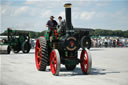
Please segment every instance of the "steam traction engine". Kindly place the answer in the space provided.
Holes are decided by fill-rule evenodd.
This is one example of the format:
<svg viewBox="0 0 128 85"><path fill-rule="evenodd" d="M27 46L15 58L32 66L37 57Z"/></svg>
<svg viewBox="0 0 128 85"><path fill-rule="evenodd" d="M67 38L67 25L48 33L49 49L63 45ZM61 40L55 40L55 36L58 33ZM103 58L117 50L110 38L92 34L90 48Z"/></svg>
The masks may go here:
<svg viewBox="0 0 128 85"><path fill-rule="evenodd" d="M0 54L10 54L11 49L14 53L19 53L17 52L22 51L24 53L29 53L29 52L31 48L30 40L29 33L29 32L21 30L13 30L9 28L5 31L5 32L7 36L7 40L3 40L5 41L1 44L0 45Z"/></svg>
<svg viewBox="0 0 128 85"><path fill-rule="evenodd" d="M88 34L82 35L84 36L78 36L81 34L77 33L76 32L76 31L73 27L71 21L71 3L70 5L69 3L64 5L66 14L66 22L64 23L60 26L61 30L59 33L57 27L50 27L50 28L55 30L50 30L46 31L45 35L38 38L36 42L35 55L36 66L38 70L43 71L45 71L47 66L50 65L51 71L53 75L59 75L60 68L61 64L65 65L66 69L69 70L73 70L77 67L75 66L80 63L81 68L83 73L86 74L88 74L91 70L92 63L91 58L90 52L89 51L86 47L83 42L86 42L84 41L88 40ZM80 58L78 58L77 53L78 55L78 51L81 47L82 49ZM49 33L52 31L52 34ZM88 31L84 33L88 33ZM76 30L78 31L79 29Z"/></svg>

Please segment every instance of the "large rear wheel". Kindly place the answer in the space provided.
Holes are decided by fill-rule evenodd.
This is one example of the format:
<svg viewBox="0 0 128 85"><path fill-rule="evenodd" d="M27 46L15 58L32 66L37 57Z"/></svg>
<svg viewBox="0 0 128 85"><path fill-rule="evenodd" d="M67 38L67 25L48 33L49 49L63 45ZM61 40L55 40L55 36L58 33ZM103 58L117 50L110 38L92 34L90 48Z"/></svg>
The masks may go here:
<svg viewBox="0 0 128 85"><path fill-rule="evenodd" d="M47 64L48 66L48 53L47 42L45 38L43 37L39 37L41 38L37 39L36 43L35 52L35 60L37 69L41 71L45 71L46 69Z"/></svg>
<svg viewBox="0 0 128 85"><path fill-rule="evenodd" d="M82 50L80 58L81 61L80 66L81 64L81 69L84 74L89 74L87 73L91 72L92 62L91 55L88 49L84 49L86 50Z"/></svg>
<svg viewBox="0 0 128 85"><path fill-rule="evenodd" d="M50 57L50 65L51 71L53 75L58 76L59 75L60 67L60 58L59 51L56 49L55 49L51 52Z"/></svg>

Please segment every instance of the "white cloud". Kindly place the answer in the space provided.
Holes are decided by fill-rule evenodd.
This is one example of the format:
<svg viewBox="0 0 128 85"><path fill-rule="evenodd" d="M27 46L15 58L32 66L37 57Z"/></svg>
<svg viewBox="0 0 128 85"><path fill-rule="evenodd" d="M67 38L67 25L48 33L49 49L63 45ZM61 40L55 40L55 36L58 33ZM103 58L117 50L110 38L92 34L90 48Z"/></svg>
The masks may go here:
<svg viewBox="0 0 128 85"><path fill-rule="evenodd" d="M5 9L1 10L3 9L0 10L1 14L5 14L7 10L8 9Z"/></svg>
<svg viewBox="0 0 128 85"><path fill-rule="evenodd" d="M46 1L44 0L25 0L28 1Z"/></svg>
<svg viewBox="0 0 128 85"><path fill-rule="evenodd" d="M34 0L28 0L24 3L27 5L31 5L35 7L42 8L46 8L44 9L51 8L56 8L61 6L62 2L61 1L57 1L53 0L54 1L50 0L52 1L46 0L36 0L38 1Z"/></svg>
<svg viewBox="0 0 128 85"><path fill-rule="evenodd" d="M75 19L88 20L90 20L95 16L96 12L73 12L72 14L72 18ZM63 11L59 13L58 16L63 16L61 17L65 18L65 11Z"/></svg>
<svg viewBox="0 0 128 85"><path fill-rule="evenodd" d="M92 19L92 18L95 14L95 12L83 12L80 14L80 18L83 19L89 20Z"/></svg>
<svg viewBox="0 0 128 85"><path fill-rule="evenodd" d="M41 16L42 18L51 16L52 14L51 10L45 10L47 11L43 11L41 14Z"/></svg>
<svg viewBox="0 0 128 85"><path fill-rule="evenodd" d="M29 7L27 6L20 6L16 7L18 6L6 5L2 5L1 8L0 13L1 11L2 16L18 16L25 13L29 10Z"/></svg>
<svg viewBox="0 0 128 85"><path fill-rule="evenodd" d="M13 13L14 13L14 11L15 9L13 7L5 5L2 5L1 8L1 15L3 16L4 15L8 15L9 16ZM12 11L13 11L13 12L12 12Z"/></svg>
<svg viewBox="0 0 128 85"><path fill-rule="evenodd" d="M84 11L86 12L73 12L72 17L75 19L87 20L91 20L95 15L95 12L88 12Z"/></svg>
<svg viewBox="0 0 128 85"><path fill-rule="evenodd" d="M72 16L74 19L79 19L80 17L81 12L74 12L73 11Z"/></svg>
<svg viewBox="0 0 128 85"><path fill-rule="evenodd" d="M1 14L5 14L8 10L9 6L1 6L0 8L0 12Z"/></svg>
<svg viewBox="0 0 128 85"><path fill-rule="evenodd" d="M61 12L60 12L58 16L62 16L64 20L65 16L65 12L63 11Z"/></svg>
<svg viewBox="0 0 128 85"><path fill-rule="evenodd" d="M25 4L29 5L36 4L39 2L35 0L26 0Z"/></svg>
<svg viewBox="0 0 128 85"><path fill-rule="evenodd" d="M16 16L26 12L29 8L28 6L22 6L24 7L17 8L14 13L14 16Z"/></svg>
<svg viewBox="0 0 128 85"><path fill-rule="evenodd" d="M97 6L101 7L105 6L107 2L97 2L96 5Z"/></svg>

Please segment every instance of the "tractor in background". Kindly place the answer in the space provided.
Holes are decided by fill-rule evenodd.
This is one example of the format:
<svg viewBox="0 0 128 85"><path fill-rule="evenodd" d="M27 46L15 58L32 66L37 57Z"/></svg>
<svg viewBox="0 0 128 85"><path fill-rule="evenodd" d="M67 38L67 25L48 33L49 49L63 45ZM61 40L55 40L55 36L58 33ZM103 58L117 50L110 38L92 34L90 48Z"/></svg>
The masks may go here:
<svg viewBox="0 0 128 85"><path fill-rule="evenodd" d="M17 52L22 51L24 53L29 53L29 52L31 48L30 40L29 33L25 31L17 30L13 30L9 28L5 31L7 35L7 39L3 39L2 41L3 41L0 45L0 53L3 54L10 54L11 49L14 53L19 53Z"/></svg>
<svg viewBox="0 0 128 85"><path fill-rule="evenodd" d="M66 69L71 71L75 69L77 64L79 64L80 62L81 69L84 74L86 74L90 73L92 65L92 62L91 55L88 49L86 48L90 48L91 43L90 40L91 40L89 36L89 31L93 30L91 29L85 29L75 28L72 26L71 17L71 6L73 6L69 3L68 3L64 5L65 9L66 19L65 23L64 23L61 25L60 26L61 29L58 33L58 29L60 28L54 27L49 27L49 30L46 31L45 35L38 38L36 42L35 53L35 58L36 66L39 71L45 71L47 66L49 66L50 64L51 71L53 75L58 76L61 68L61 64L65 65ZM82 48L80 58L78 58L78 52L80 48ZM52 31L52 34L50 34L50 31ZM84 43L87 42L89 43ZM50 30L51 29L53 30Z"/></svg>

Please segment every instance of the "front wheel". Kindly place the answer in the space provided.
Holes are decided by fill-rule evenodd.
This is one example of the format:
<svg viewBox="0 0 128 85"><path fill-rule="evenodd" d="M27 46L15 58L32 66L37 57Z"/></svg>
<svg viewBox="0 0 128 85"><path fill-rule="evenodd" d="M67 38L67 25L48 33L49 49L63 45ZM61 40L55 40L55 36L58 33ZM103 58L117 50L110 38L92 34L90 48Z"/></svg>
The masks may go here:
<svg viewBox="0 0 128 85"><path fill-rule="evenodd" d="M24 41L22 45L21 49L22 47L22 52L25 53L29 53L29 52L31 48L31 44L30 43L25 41L25 43Z"/></svg>
<svg viewBox="0 0 128 85"><path fill-rule="evenodd" d="M55 49L51 52L50 57L50 65L51 71L53 75L58 76L59 75L60 67L60 58L59 51L56 49Z"/></svg>
<svg viewBox="0 0 128 85"><path fill-rule="evenodd" d="M81 64L81 69L84 74L89 74L87 73L91 72L92 62L91 55L88 49L84 49L86 50L82 50L80 58L81 61L80 66Z"/></svg>

